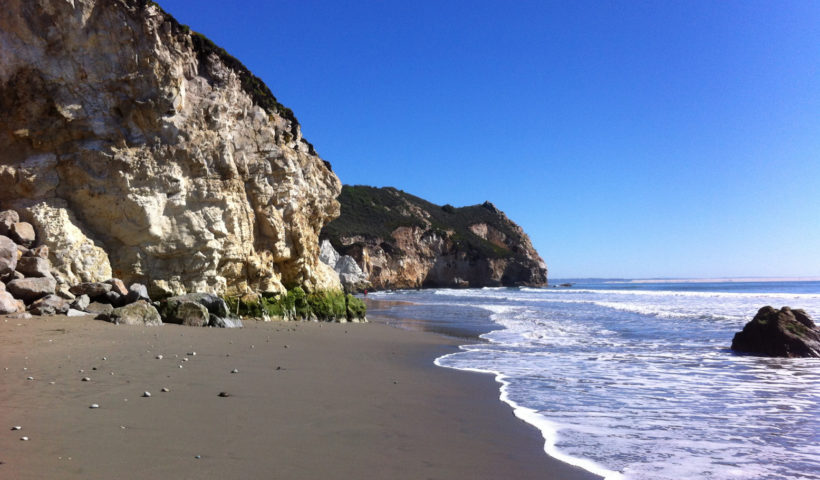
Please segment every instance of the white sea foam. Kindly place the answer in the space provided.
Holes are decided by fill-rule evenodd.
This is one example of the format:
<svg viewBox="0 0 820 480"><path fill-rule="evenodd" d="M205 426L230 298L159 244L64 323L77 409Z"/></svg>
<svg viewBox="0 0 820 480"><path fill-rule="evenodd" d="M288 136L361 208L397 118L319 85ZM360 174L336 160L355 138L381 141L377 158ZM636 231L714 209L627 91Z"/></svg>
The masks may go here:
<svg viewBox="0 0 820 480"><path fill-rule="evenodd" d="M489 312L493 322L505 328L482 335L489 342L464 346L459 352L436 359L437 366L492 373L501 385L501 399L512 406L517 416L541 429L547 454L608 478L624 478L630 480L695 478L711 480L742 479L820 479L820 390L820 362L815 359L772 359L732 355L727 348L733 334L763 305L791 304L815 314L820 313L820 293L681 292L592 289L495 289L438 291L412 294L412 301L424 304L479 307Z"/></svg>
<svg viewBox="0 0 820 480"><path fill-rule="evenodd" d="M560 461L583 469L600 476L607 480L621 480L624 476L619 472L611 471L590 460L568 455L556 448L559 429L557 424L540 415L536 410L522 406L510 398L507 392L509 384L504 375L496 371L464 367L453 367L442 362L453 353L439 358L434 362L437 366L494 375L496 382L500 384L500 399L511 406L516 417L534 426L540 430L545 441L544 450L550 456Z"/></svg>

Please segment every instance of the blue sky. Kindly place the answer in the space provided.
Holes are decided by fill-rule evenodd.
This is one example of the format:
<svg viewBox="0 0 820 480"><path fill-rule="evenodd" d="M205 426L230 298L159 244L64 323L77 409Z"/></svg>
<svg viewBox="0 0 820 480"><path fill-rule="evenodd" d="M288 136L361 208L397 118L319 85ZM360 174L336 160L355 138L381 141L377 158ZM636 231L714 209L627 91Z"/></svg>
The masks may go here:
<svg viewBox="0 0 820 480"><path fill-rule="evenodd" d="M550 277L600 276L611 277L819 276L820 272L820 2L720 1L362 1L160 0L168 12L221 45L264 80L280 101L294 110L307 137L345 183L396 187L439 204L468 205L490 200L524 228L550 268Z"/></svg>

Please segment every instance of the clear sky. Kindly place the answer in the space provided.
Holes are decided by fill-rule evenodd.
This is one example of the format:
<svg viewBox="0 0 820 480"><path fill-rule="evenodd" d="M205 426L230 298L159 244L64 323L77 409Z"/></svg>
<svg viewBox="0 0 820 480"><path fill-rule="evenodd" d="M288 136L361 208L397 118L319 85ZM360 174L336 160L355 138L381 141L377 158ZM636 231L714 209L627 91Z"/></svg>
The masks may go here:
<svg viewBox="0 0 820 480"><path fill-rule="evenodd" d="M491 200L525 229L550 268L550 277L629 277L820 276L820 1L577 1L463 1L159 0L165 10L219 44L264 80L280 101L294 110L306 136L346 184L393 186L438 204L469 205Z"/></svg>

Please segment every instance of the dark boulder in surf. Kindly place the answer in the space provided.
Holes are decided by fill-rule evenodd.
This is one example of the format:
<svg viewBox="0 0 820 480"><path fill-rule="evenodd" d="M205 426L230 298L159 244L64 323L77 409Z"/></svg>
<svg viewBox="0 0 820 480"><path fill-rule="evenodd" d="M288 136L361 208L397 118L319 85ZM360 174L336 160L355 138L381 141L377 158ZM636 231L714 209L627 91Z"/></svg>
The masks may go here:
<svg viewBox="0 0 820 480"><path fill-rule="evenodd" d="M779 310L767 306L760 309L753 319L745 325L742 331L735 334L732 342L731 349L738 352L764 356L779 357L820 357L820 330L811 319L803 310L797 309L793 310L788 307L783 307Z"/></svg>

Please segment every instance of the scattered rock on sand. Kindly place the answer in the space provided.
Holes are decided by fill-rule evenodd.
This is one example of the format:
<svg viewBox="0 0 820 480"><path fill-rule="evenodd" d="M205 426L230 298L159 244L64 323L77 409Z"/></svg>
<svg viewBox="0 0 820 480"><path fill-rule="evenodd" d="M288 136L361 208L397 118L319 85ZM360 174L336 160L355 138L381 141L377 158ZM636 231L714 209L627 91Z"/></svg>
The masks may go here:
<svg viewBox="0 0 820 480"><path fill-rule="evenodd" d="M162 325L162 321L159 313L154 306L145 301L141 300L132 304L119 308L115 308L110 317L110 321L117 324L134 325L157 326Z"/></svg>
<svg viewBox="0 0 820 480"><path fill-rule="evenodd" d="M91 302L85 310L87 313L95 315L95 319L109 321L114 309L111 305L98 302Z"/></svg>
<svg viewBox="0 0 820 480"><path fill-rule="evenodd" d="M10 293L4 291L0 291L0 314L5 314L14 313L18 312L19 307L17 302ZM2 285L1 281L0 285Z"/></svg>
<svg viewBox="0 0 820 480"><path fill-rule="evenodd" d="M30 313L37 315L49 315L64 314L68 312L70 306L68 301L56 295L52 294L44 297L33 302L29 309Z"/></svg>
<svg viewBox="0 0 820 480"><path fill-rule="evenodd" d="M7 284L7 290L16 298L22 300L28 304L33 302L47 295L55 293L56 286L56 282L54 278L41 277L39 278L25 278L13 280Z"/></svg>
<svg viewBox="0 0 820 480"><path fill-rule="evenodd" d="M760 309L753 319L745 325L742 331L735 334L731 347L735 351L757 355L777 357L820 357L820 330L803 310L798 309L792 310L788 307L783 307L778 311L769 305Z"/></svg>
<svg viewBox="0 0 820 480"><path fill-rule="evenodd" d="M89 314L83 311L71 308L66 312L66 316L71 317L75 317L88 316Z"/></svg>
<svg viewBox="0 0 820 480"><path fill-rule="evenodd" d="M204 306L210 314L216 315L220 317L228 317L230 314L228 307L224 300L215 295L204 293L189 293L191 294L182 295L168 298L162 301L163 314L172 314L173 312L181 302L194 302Z"/></svg>
<svg viewBox="0 0 820 480"><path fill-rule="evenodd" d="M75 298L71 304L71 307L78 310L85 311L90 304L90 299L87 295L83 294Z"/></svg>
<svg viewBox="0 0 820 480"><path fill-rule="evenodd" d="M165 318L166 322L190 326L200 327L207 326L210 320L210 315L206 307L196 302L192 301L183 300L174 303L173 307L165 310L170 314Z"/></svg>

